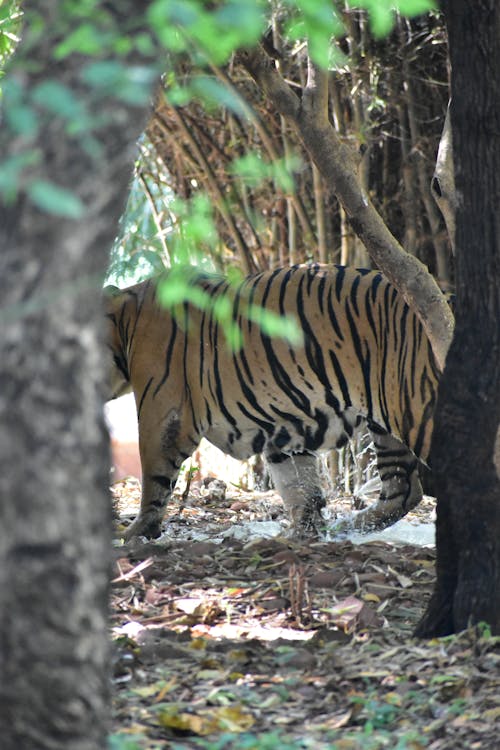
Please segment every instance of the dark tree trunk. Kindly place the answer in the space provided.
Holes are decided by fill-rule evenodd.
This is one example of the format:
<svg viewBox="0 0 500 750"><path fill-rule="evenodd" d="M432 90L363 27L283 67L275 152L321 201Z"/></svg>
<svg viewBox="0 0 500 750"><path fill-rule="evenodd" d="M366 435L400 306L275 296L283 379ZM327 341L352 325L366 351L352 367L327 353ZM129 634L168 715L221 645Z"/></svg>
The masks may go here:
<svg viewBox="0 0 500 750"><path fill-rule="evenodd" d="M0 373L0 744L3 750L101 750L105 747L109 712L107 612L111 525L107 488L109 472L108 443L102 412L106 357L101 340L100 281L128 188L136 139L145 123L147 106L136 108L108 92L105 99L82 83L81 72L86 59L74 54L58 63L52 57L62 19L57 0L40 0L35 13L47 23L43 31L32 35L28 8L25 38L10 72L21 87L29 107L34 86L49 78L65 85L87 105L89 116L100 119L93 131L71 137L64 120L38 107L38 132L21 135L4 126L0 139L1 161L36 150L39 160L13 199L0 204L0 296L1 300ZM28 198L29 179L48 180L77 195L86 208L82 217L73 221L39 211ZM106 3L109 32L119 32L123 16L130 31L130 19L143 9L141 3L118 0ZM113 55L103 48L100 59ZM7 94L5 108L13 105Z"/></svg>
<svg viewBox="0 0 500 750"><path fill-rule="evenodd" d="M431 454L437 485L437 585L428 608L417 629L418 636L445 635L465 628L472 623L487 621L495 633L500 633L500 482L493 460L500 419L500 68L500 5L497 0L447 0L443 5L447 22L452 73L452 95L451 114L457 195L456 257L457 301L456 328L440 387Z"/></svg>

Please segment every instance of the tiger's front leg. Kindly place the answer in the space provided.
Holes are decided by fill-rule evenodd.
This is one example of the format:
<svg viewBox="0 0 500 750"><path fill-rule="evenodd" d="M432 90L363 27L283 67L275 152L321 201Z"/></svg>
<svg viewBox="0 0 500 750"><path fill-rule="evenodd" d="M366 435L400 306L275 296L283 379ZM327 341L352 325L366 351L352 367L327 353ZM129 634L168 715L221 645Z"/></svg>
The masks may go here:
<svg viewBox="0 0 500 750"><path fill-rule="evenodd" d="M159 537L165 509L174 489L182 462L190 455L189 450L181 442L181 419L177 410L171 410L165 419L158 423L158 417L153 420L149 414L149 420L144 413L139 420L139 446L142 470L142 495L139 515L123 535L126 541L138 535L153 538Z"/></svg>
<svg viewBox="0 0 500 750"><path fill-rule="evenodd" d="M161 533L161 526L165 509L175 486L178 474L178 470L171 478L164 474L143 474L142 483L142 489L141 506L139 514L135 520L122 535L126 542L137 536L144 536L149 539L159 537Z"/></svg>
<svg viewBox="0 0 500 750"><path fill-rule="evenodd" d="M291 455L278 452L270 452L266 457L270 474L276 489L282 498L291 518L294 531L300 536L317 535L320 528L324 523L321 511L327 503L321 484L317 458L313 454L303 453Z"/></svg>

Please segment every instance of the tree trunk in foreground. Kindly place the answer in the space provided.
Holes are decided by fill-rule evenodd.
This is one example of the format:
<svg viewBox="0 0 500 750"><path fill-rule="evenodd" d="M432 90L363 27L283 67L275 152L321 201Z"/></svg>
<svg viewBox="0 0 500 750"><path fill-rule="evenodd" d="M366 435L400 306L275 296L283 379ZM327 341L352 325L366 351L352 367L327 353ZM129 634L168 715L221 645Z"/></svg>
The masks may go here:
<svg viewBox="0 0 500 750"><path fill-rule="evenodd" d="M448 28L452 75L451 115L457 196L456 239L457 310L455 333L440 386L431 453L437 488L437 581L435 591L425 614L416 631L418 636L438 636L456 632L480 621L487 621L494 632L500 634L500 481L493 462L500 420L500 69L498 62L500 51L500 6L497 0L449 0L443 3Z"/></svg>
<svg viewBox="0 0 500 750"><path fill-rule="evenodd" d="M0 205L0 290L2 303L0 349L0 687L0 745L3 750L100 750L106 746L109 712L107 609L111 540L108 441L102 411L106 361L102 339L103 323L100 310L100 283L128 187L136 139L143 128L146 112L111 96L101 99L81 82L82 56L73 55L57 63L52 57L61 16L57 0L43 0L36 5L47 26L32 36L30 8L27 13L25 39L11 69L31 106L31 93L37 84L51 79L77 93L94 119L93 143L99 145L98 157L92 155L87 134L70 137L64 120L41 108L37 112L38 132L22 136L4 127L0 140L2 159L21 157L33 148L41 159L28 178L47 180L78 196L84 205L84 215L75 221L37 210L23 189L11 201ZM111 28L119 28L125 12L128 26L138 3L105 3ZM5 109L13 103L6 94Z"/></svg>

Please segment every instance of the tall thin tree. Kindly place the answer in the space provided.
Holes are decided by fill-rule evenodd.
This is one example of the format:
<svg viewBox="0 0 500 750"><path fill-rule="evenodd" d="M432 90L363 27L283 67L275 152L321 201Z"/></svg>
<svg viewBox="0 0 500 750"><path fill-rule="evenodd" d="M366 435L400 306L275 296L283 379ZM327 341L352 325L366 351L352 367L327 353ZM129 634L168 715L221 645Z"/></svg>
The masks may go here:
<svg viewBox="0 0 500 750"><path fill-rule="evenodd" d="M500 633L500 479L494 463L495 448L499 454L500 400L500 143L500 6L496 0L442 0L447 24L452 74L451 124L452 128L457 203L456 212L456 327L440 387L431 454L437 488L437 585L428 608L417 629L417 636L443 635L457 631L481 620L487 621L496 633Z"/></svg>

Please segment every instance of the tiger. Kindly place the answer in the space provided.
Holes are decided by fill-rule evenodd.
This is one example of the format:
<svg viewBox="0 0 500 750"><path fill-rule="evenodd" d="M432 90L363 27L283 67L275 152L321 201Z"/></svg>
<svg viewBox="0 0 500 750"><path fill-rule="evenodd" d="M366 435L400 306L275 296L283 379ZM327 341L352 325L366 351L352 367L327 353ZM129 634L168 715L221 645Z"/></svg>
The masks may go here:
<svg viewBox="0 0 500 750"><path fill-rule="evenodd" d="M164 509L172 493L183 461L192 454L203 437L234 458L245 459L263 453L274 487L281 496L295 532L300 535L316 534L321 527L326 499L317 458L319 452L343 447L363 422L371 434L381 483L380 497L371 506L354 514L351 527L364 532L392 525L420 502L423 493L418 466L427 463L440 373L429 340L419 319L393 285L378 271L331 265L311 264L279 268L247 276L235 285L222 276L190 271L187 277L190 290L201 291L210 304L199 305L186 300L174 309L163 306L159 299L160 278L151 279L122 290L108 289L105 296L112 360L112 398L133 390L137 410L140 456L143 476L140 512L124 534L126 540L138 535L154 538L160 535ZM268 311L295 323L300 340L270 335L248 310ZM241 346L231 345L226 336L227 326L214 311L223 303L229 304L230 320L240 330Z"/></svg>

